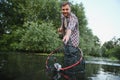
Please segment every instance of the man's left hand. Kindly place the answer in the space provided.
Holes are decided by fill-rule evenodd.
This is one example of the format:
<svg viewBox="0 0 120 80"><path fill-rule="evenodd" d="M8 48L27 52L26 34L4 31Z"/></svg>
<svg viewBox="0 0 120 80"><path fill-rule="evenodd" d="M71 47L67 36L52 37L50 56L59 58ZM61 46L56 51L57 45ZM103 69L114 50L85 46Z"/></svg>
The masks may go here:
<svg viewBox="0 0 120 80"><path fill-rule="evenodd" d="M66 45L69 39L69 36L67 35L66 34L63 38L63 41Z"/></svg>

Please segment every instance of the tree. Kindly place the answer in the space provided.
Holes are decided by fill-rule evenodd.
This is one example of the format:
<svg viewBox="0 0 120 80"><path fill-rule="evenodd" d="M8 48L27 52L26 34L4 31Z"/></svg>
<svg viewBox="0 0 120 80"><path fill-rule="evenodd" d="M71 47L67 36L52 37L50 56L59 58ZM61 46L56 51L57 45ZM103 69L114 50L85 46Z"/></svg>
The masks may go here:
<svg viewBox="0 0 120 80"><path fill-rule="evenodd" d="M58 37L59 37L55 30L52 26L53 26L53 24L49 22L50 23L44 23L40 24L33 22L29 22L25 23L24 27L26 27L26 30L22 29L22 33L18 30L19 31L15 31L20 34L17 35L22 34L23 34L22 38L21 39L20 43L16 43L18 44L20 45L14 45L15 48L20 50L31 51L48 52L54 49L59 46L60 41Z"/></svg>
<svg viewBox="0 0 120 80"><path fill-rule="evenodd" d="M0 41L0 45L1 45L4 47L0 48L0 50L4 48L4 50L21 50L36 51L41 50L41 52L44 51L48 51L54 48L58 45L59 45L59 40L58 35L56 32L57 29L60 25L60 5L62 1L67 1L65 0L1 0L4 2L0 2L0 4L2 4L1 10L1 14L0 17L2 18L1 22L0 20L2 27L0 31L2 31L0 37L1 35ZM71 3L72 10L77 16L79 21L80 39L80 47L82 48L84 53L90 55L90 54L93 55L97 53L97 49L98 51L100 46L99 42L99 39L95 36L93 35L92 30L87 27L88 22L87 21L83 5L82 3L78 4L73 4ZM52 36L53 38L56 41L57 42L52 41ZM42 31L42 32L40 31L44 29L46 31ZM50 34L45 34L49 32ZM53 37L53 34L56 35ZM49 41L47 40L51 40L51 42ZM52 35L50 35L51 33ZM43 42L44 41L46 42ZM57 44L54 44L55 43Z"/></svg>
<svg viewBox="0 0 120 80"><path fill-rule="evenodd" d="M115 36L113 39L109 41L104 43L102 46L102 50L103 54L101 54L105 57L116 57L116 58L120 59L119 55L120 57L119 53L120 55L120 38L116 39Z"/></svg>

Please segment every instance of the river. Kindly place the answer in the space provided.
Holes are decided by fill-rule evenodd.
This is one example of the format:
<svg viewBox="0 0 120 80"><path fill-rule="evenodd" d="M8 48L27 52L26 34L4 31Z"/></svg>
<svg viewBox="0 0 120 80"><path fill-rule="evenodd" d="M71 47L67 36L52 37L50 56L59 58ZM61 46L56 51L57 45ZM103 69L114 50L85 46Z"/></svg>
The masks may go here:
<svg viewBox="0 0 120 80"><path fill-rule="evenodd" d="M47 71L46 71L45 67L45 63L47 56L33 53L27 53L29 54L23 53L0 53L0 80L120 80L120 62L118 61L112 61L107 59L99 58L86 59L85 62L85 73L70 74L61 72L55 72L54 74Z"/></svg>

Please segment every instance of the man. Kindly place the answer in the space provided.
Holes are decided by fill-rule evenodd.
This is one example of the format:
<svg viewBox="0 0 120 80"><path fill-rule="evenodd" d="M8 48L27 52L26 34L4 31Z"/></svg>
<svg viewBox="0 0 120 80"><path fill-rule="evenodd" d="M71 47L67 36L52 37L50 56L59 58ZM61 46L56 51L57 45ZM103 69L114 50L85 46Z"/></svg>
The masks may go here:
<svg viewBox="0 0 120 80"><path fill-rule="evenodd" d="M62 39L64 43L64 49L65 53L64 60L64 66L69 66L73 64L78 61L80 57L77 56L79 56L78 52L79 54L79 47L78 49L79 41L79 25L77 17L76 18L75 13L74 15L71 11L70 3L68 2L63 2L61 8L62 15L61 16L61 26L62 27L58 28L58 32L63 35L63 39Z"/></svg>

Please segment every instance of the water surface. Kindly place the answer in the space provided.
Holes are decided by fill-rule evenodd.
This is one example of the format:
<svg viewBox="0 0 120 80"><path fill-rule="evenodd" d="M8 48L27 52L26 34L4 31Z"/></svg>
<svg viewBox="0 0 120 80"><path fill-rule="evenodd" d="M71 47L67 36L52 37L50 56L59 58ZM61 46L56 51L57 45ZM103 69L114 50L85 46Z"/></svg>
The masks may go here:
<svg viewBox="0 0 120 80"><path fill-rule="evenodd" d="M39 55L40 54L28 53L29 54L21 53L0 53L0 80L120 80L120 63L117 61L111 61L99 59L98 60L94 59L90 60L88 59L84 62L86 62L85 73L79 73L75 74L59 72L51 73L53 72L46 71L45 67L45 63L47 56Z"/></svg>

